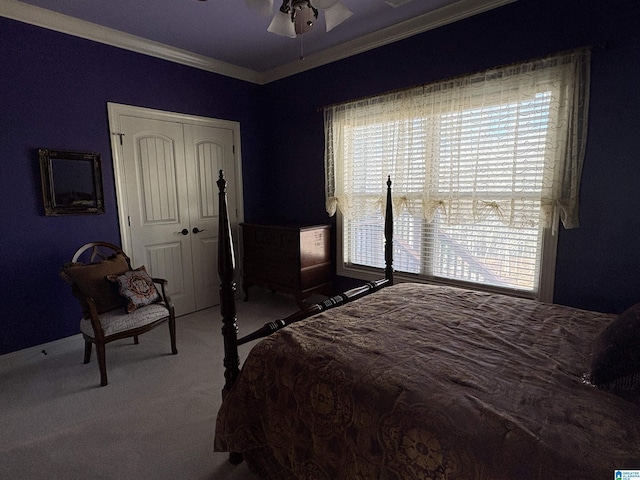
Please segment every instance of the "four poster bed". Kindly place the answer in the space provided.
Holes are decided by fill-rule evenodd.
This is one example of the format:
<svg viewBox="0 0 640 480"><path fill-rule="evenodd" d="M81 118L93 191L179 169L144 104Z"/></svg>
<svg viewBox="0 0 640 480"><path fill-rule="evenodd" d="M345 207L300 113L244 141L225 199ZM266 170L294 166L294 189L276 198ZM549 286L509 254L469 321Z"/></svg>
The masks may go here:
<svg viewBox="0 0 640 480"><path fill-rule="evenodd" d="M640 396L638 392L640 308L635 307L619 316L451 287L408 283L392 285L390 182L387 191L385 278L332 298L289 317L269 323L253 335L237 340L233 251L226 211L225 182L220 172L220 270L226 382L215 430L214 450L231 452L231 462L245 461L260 478L279 479L578 479L610 479L615 469L640 469ZM263 337L249 352L240 372L237 345Z"/></svg>

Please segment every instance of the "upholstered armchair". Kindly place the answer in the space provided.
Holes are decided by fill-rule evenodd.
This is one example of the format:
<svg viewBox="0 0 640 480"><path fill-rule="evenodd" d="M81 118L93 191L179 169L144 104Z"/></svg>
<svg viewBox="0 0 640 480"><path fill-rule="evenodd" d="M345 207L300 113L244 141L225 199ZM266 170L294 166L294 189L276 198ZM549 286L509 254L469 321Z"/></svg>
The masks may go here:
<svg viewBox="0 0 640 480"><path fill-rule="evenodd" d="M80 330L85 340L84 363L90 363L93 343L96 347L100 374L101 386L107 385L105 347L108 342L133 336L135 345L139 343L138 336L165 322L169 325L171 348L173 354L177 354L174 306L166 290L167 280L150 277L143 266L133 270L128 256L117 246L104 242L91 242L80 247L73 256L70 263L65 264L59 274L71 287L72 293L79 301L83 310L83 317L80 321Z"/></svg>

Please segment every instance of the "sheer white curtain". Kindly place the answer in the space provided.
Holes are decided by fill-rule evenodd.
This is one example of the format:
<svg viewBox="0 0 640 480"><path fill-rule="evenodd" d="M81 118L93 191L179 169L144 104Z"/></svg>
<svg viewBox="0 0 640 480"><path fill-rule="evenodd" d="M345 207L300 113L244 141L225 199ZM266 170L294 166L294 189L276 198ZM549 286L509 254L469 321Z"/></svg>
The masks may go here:
<svg viewBox="0 0 640 480"><path fill-rule="evenodd" d="M338 208L347 219L360 218L382 210L386 177L390 175L393 181L393 200L396 213L406 210L413 216L431 221L437 213L446 223L452 225L486 220L491 217L512 228L555 225L558 215L566 229L577 227L579 188L586 143L590 56L587 48L518 64L325 108L326 209L332 216Z"/></svg>

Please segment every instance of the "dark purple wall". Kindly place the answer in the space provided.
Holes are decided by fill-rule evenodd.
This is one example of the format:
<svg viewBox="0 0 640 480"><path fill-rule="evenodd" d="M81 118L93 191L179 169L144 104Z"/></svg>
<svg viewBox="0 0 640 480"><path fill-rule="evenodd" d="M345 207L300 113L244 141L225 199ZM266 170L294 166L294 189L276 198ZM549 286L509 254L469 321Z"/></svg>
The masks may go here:
<svg viewBox="0 0 640 480"><path fill-rule="evenodd" d="M265 137L270 140L266 146L279 211L292 222L333 222L324 211L323 160L323 117L318 108L329 104L429 82L582 46L593 46L589 137L581 190L581 228L560 231L554 301L558 303L589 309L617 312L640 300L640 127L640 3L633 1L603 2L599 0L519 0L513 4L341 61L266 85L260 95L265 109L273 113L262 123L271 129ZM338 279L342 288L354 284L346 279Z"/></svg>
<svg viewBox="0 0 640 480"><path fill-rule="evenodd" d="M98 240L120 243L106 102L112 102L237 121L241 124L244 187L247 218L261 214L264 203L261 199L263 171L259 124L256 120L258 86L229 78L6 19L0 17L0 289L3 307L0 316L0 354L76 334L81 313L67 286L58 276L59 268L83 242ZM46 217L43 212L37 152L38 147L101 152L106 210L104 215L86 216Z"/></svg>
<svg viewBox="0 0 640 480"><path fill-rule="evenodd" d="M519 0L514 4L372 51L263 86L259 86L0 18L0 262L3 311L0 315L0 354L78 333L79 310L66 285L57 277L59 268L80 244L97 239L120 243L106 105L107 101L237 121L241 124L246 221L286 221L310 224L333 222L324 211L323 119L320 108L324 105L432 81L581 46L593 45L591 107L588 147L581 192L581 228L560 231L555 294L557 303L604 311L620 311L640 299L640 87L640 3L634 1L556 0ZM37 147L97 151L102 154L107 213L99 216L47 217L43 215L37 155Z"/></svg>

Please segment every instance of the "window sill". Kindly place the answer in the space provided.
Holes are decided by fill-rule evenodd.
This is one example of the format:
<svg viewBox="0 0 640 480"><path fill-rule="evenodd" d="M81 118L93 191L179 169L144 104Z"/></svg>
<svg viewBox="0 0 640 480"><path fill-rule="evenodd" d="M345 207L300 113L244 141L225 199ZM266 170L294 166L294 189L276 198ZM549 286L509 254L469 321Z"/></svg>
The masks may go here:
<svg viewBox="0 0 640 480"><path fill-rule="evenodd" d="M394 274L394 283L400 283L409 282L448 286L468 289L491 293L496 293L521 298L535 299L540 300L539 296L534 292L521 291L473 283L441 279L421 277L421 276L396 271ZM340 263L337 267L337 275L344 277L368 281L376 280L384 277L384 270L376 268L361 266L348 266Z"/></svg>

